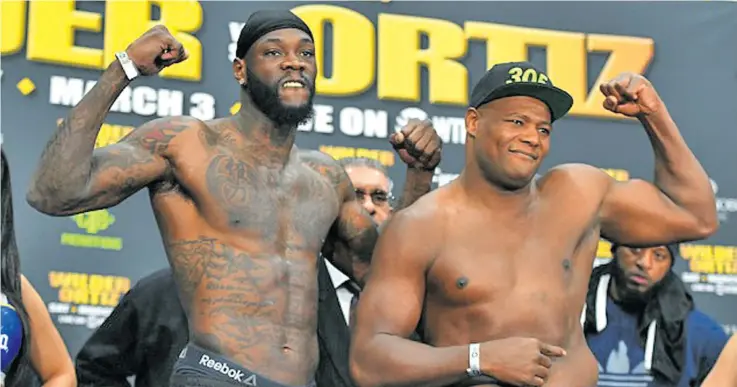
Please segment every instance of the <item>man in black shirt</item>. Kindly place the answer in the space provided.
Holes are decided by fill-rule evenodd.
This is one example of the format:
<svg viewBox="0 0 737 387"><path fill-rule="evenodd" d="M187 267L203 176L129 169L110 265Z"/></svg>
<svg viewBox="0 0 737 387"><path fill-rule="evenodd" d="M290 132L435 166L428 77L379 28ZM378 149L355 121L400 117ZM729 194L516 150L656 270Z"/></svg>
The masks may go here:
<svg viewBox="0 0 737 387"><path fill-rule="evenodd" d="M168 386L172 367L179 353L188 342L188 332L187 321L178 297L171 270L166 268L141 279L120 301L111 314L87 341L78 354L76 360L76 370L79 387L110 387L129 386L128 377L135 376L135 387L155 387Z"/></svg>

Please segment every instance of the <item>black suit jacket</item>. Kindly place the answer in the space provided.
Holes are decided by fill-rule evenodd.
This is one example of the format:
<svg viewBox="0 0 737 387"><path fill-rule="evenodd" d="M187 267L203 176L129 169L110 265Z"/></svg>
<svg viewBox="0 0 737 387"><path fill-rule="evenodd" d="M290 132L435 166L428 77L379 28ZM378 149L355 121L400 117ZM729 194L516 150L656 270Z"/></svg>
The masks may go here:
<svg viewBox="0 0 737 387"><path fill-rule="evenodd" d="M319 258L318 282L319 288L318 323L318 337L320 352L320 360L315 378L318 387L356 387L350 376L348 359L350 344L350 332L339 303L334 285L331 280L327 267L323 258ZM421 321L417 329L409 338L414 341L422 342L420 333Z"/></svg>
<svg viewBox="0 0 737 387"><path fill-rule="evenodd" d="M167 268L156 272L142 279L123 297L111 314L87 341L78 354L76 360L76 370L79 387L129 387L128 377L135 376L135 387L155 387L168 386L172 368L180 352L188 342L188 333L187 320L179 300L171 270Z"/></svg>
<svg viewBox="0 0 737 387"><path fill-rule="evenodd" d="M315 378L318 387L354 387L349 371L348 361L350 337L350 332L343 315L337 296L335 288L330 278L324 259L318 258L318 271L319 302L318 307L318 339L320 351L320 359Z"/></svg>

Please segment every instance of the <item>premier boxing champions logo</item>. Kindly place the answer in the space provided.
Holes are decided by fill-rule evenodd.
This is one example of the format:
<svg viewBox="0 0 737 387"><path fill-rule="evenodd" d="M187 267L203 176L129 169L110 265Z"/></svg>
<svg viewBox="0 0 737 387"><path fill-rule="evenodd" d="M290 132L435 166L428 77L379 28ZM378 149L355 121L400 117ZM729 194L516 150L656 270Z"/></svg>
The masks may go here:
<svg viewBox="0 0 737 387"><path fill-rule="evenodd" d="M98 249L120 251L123 246L123 241L121 237L113 236L95 235L106 230L115 223L116 219L114 215L107 209L93 211L74 215L70 217L78 229L86 231L84 234L80 233L65 232L61 234L60 241L62 245L84 248L94 248Z"/></svg>

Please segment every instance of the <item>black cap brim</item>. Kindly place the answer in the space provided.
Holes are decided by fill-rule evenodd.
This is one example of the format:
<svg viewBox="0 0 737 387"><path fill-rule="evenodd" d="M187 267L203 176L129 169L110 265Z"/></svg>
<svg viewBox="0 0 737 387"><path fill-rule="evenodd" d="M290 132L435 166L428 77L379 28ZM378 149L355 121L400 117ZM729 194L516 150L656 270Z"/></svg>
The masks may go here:
<svg viewBox="0 0 737 387"><path fill-rule="evenodd" d="M498 88L491 93L480 103L475 106L475 108L497 99L515 96L526 96L538 99L545 103L548 107L551 113L551 123L562 117L569 111L573 104L573 99L568 93L561 89L550 85L538 83L510 83Z"/></svg>

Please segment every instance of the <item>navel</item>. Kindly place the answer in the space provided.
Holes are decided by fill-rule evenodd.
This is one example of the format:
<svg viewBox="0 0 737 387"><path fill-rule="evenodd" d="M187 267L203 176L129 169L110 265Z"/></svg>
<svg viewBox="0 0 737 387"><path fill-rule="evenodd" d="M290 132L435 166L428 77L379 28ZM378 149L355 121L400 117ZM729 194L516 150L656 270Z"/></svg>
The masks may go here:
<svg viewBox="0 0 737 387"><path fill-rule="evenodd" d="M241 221L241 219L239 215L235 214L229 214L229 219L231 226L232 226L236 227L240 225Z"/></svg>
<svg viewBox="0 0 737 387"><path fill-rule="evenodd" d="M571 262L570 259L564 259L562 263L563 268L567 271L570 270L571 266Z"/></svg>
<svg viewBox="0 0 737 387"><path fill-rule="evenodd" d="M456 285L458 289L464 289L468 284L468 278L464 276L460 277L456 280Z"/></svg>

